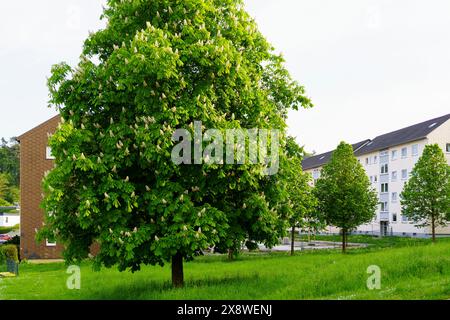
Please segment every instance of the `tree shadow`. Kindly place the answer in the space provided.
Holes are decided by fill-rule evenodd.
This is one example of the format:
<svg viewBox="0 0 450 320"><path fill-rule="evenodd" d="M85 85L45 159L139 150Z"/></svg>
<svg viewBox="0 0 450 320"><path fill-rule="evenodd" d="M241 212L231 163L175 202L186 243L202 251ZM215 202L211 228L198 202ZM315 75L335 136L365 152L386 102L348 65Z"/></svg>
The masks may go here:
<svg viewBox="0 0 450 320"><path fill-rule="evenodd" d="M91 292L83 297L87 300L138 300L161 299L177 300L178 299L193 299L199 297L192 297L192 294L189 292L191 289L195 291L195 296L199 294L198 290L205 289L205 294L200 299L206 298L215 300L214 296L208 296L208 287L226 286L230 287L237 286L242 286L243 283L250 286L257 283L261 278L258 273L246 276L238 275L223 276L219 278L187 279L183 288L173 288L170 280L162 281L157 281L153 280L137 282L137 281L119 284L113 288L109 288L103 291ZM168 298L162 297L167 294ZM173 294L174 298L169 297Z"/></svg>

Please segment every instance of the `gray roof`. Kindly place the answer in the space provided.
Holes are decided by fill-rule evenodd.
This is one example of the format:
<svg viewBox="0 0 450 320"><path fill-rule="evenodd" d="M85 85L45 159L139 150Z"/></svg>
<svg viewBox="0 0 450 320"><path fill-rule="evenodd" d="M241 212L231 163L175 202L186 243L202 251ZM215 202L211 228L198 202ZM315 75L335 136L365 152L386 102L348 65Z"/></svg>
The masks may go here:
<svg viewBox="0 0 450 320"><path fill-rule="evenodd" d="M411 126L385 134L379 136L372 140L368 139L352 145L356 156L358 156L385 149L395 146L419 140L426 138L430 133L450 119L450 114L448 114L437 118L433 119ZM323 166L325 164L329 161L334 150L332 151L310 157L303 160L303 170L307 170Z"/></svg>
<svg viewBox="0 0 450 320"><path fill-rule="evenodd" d="M321 154L309 157L304 159L302 163L303 170L308 170L314 168L319 167L325 164L329 161L334 150L332 151ZM369 139L356 143L352 145L353 149L355 152L358 150L370 141Z"/></svg>
<svg viewBox="0 0 450 320"><path fill-rule="evenodd" d="M358 150L355 154L357 156L385 149L399 145L420 140L426 138L430 133L450 119L450 114L448 114L437 118L433 119L411 126L398 130L385 134L379 136L374 139L368 144L362 148Z"/></svg>

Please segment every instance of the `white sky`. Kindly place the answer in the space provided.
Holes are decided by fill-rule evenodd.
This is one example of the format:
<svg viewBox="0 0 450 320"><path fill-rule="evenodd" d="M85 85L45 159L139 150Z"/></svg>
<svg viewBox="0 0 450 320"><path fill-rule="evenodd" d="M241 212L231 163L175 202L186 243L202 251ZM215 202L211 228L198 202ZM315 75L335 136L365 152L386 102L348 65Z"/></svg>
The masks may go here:
<svg viewBox="0 0 450 320"><path fill-rule="evenodd" d="M289 117L290 133L296 136L299 143L311 151L324 152L332 149L342 140L352 143L449 113L450 103L450 1L438 0L246 0L248 12L256 18L261 30L278 51L283 53L292 76L304 86L315 105L315 109L292 112ZM46 80L52 64L63 61L75 64L81 52L82 43L89 31L99 29L104 23L99 21L104 0L30 0L6 1L2 0L0 7L0 137L18 136L57 113L47 107L48 95Z"/></svg>

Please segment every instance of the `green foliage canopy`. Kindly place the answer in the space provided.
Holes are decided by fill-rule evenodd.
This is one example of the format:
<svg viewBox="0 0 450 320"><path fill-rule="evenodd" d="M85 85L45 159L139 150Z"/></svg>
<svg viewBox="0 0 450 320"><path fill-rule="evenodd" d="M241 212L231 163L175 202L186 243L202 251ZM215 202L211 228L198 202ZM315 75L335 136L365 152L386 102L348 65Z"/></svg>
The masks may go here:
<svg viewBox="0 0 450 320"><path fill-rule="evenodd" d="M319 209L328 224L342 229L344 233L348 232L362 224L370 222L374 217L378 200L376 192L371 189L370 182L362 166L354 155L352 146L342 141L332 155L329 163L324 166L321 175L316 184L316 192L319 202Z"/></svg>
<svg viewBox="0 0 450 320"><path fill-rule="evenodd" d="M450 167L447 162L444 154L438 144L426 145L422 155L411 172L411 177L405 185L401 194L402 214L410 218L419 227L431 226L434 239L436 226L445 226L450 218Z"/></svg>
<svg viewBox="0 0 450 320"><path fill-rule="evenodd" d="M176 165L171 162L172 134L177 127L192 131L193 121L201 121L206 128L228 129L239 128L264 128L285 131L285 120L288 108L310 107L311 103L304 93L304 89L290 78L281 57L273 53L273 49L257 29L256 24L244 10L242 0L125 1L109 0L103 16L109 22L106 28L90 35L84 45L84 52L76 69L64 63L54 66L48 82L51 96L50 103L59 109L63 122L50 141L56 165L44 181L45 195L46 225L39 233L39 239L55 236L65 247L64 256L69 262L87 257L91 243L99 242L101 250L95 258L96 265L112 266L118 264L120 269L138 270L141 264L163 264L179 253L186 259L192 259L199 251L230 239L231 232L240 228L239 237L274 242L274 230L279 226L276 203L264 192L273 190L274 178L263 176L264 165Z"/></svg>

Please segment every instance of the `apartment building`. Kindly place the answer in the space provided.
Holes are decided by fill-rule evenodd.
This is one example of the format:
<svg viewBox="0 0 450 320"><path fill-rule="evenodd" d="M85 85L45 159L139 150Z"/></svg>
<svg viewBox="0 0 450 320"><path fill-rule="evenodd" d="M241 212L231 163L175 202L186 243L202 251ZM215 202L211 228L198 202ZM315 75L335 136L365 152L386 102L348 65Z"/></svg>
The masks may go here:
<svg viewBox="0 0 450 320"><path fill-rule="evenodd" d="M381 135L375 138L362 141L353 145L355 155L364 167L374 189L378 192L379 204L375 219L370 223L359 227L355 232L365 234L390 235L425 236L431 233L429 228L418 228L402 214L400 201L400 197L404 184L408 181L411 172L427 144L438 144L444 152L448 163L450 164L450 114L410 126L396 131ZM314 182L319 178L322 167L328 162L333 151L307 158L303 162L303 171L311 173ZM450 234L450 227L437 229L437 234ZM329 232L337 232L337 230L330 227Z"/></svg>
<svg viewBox="0 0 450 320"><path fill-rule="evenodd" d="M58 115L43 123L25 133L18 138L20 145L20 187L21 193L20 238L20 254L22 258L31 259L52 259L61 258L62 246L48 241L36 242L35 237L37 231L42 227L44 220L44 213L40 206L42 199L42 181L46 172L54 168L54 163L50 148L48 146L48 136L56 131L60 118Z"/></svg>

